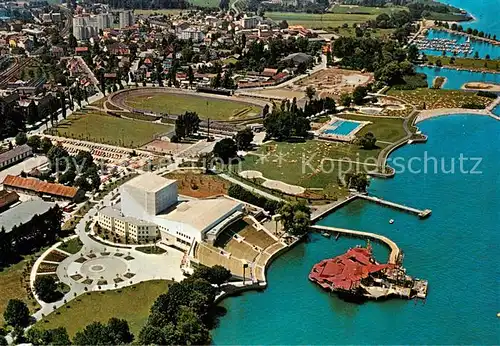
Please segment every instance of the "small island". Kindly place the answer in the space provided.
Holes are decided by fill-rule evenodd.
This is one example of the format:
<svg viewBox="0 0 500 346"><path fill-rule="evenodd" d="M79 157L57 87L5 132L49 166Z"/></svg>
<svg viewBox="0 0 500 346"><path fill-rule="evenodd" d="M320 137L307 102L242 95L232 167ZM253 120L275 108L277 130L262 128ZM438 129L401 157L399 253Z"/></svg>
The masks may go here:
<svg viewBox="0 0 500 346"><path fill-rule="evenodd" d="M314 265L309 275L309 279L328 291L335 292L341 297L350 300L363 301L368 299L372 299L376 300L397 297L408 299L418 298L425 299L427 294L428 281L409 277L404 268L398 264L380 264L376 262L372 254L372 246L369 244L365 247L358 246L350 249L345 253L334 258L324 260Z"/></svg>

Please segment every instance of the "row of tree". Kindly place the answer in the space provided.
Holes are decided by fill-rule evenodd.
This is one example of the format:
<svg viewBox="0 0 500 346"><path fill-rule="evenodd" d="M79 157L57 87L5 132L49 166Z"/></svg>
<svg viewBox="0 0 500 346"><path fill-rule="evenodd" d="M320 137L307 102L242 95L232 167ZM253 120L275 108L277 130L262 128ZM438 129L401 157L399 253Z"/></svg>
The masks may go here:
<svg viewBox="0 0 500 346"><path fill-rule="evenodd" d="M170 286L168 292L159 296L153 305L146 325L142 329L139 335L139 343L146 345L202 345L209 344L211 340L209 326L213 317L211 313L216 294L216 289L213 285L220 285L230 279L231 273L221 265L210 268L201 267L196 269L192 276L179 283L175 283Z"/></svg>
<svg viewBox="0 0 500 346"><path fill-rule="evenodd" d="M21 225L15 225L8 233L3 226L0 232L0 268L16 262L24 255L30 254L37 251L43 247L55 243L56 239L61 235L61 224L63 216L60 208L56 205L42 215L34 215L31 220Z"/></svg>

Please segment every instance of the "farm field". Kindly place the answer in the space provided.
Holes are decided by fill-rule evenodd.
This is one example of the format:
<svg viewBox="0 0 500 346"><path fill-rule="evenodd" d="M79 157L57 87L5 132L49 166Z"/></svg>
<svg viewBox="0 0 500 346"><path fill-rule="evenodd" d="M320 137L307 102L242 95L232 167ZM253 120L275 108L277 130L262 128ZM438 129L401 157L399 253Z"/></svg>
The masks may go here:
<svg viewBox="0 0 500 346"><path fill-rule="evenodd" d="M372 164L376 163L379 152L385 146L381 144L379 149L369 150L361 150L358 145L345 143L313 140L309 140L305 142L294 143L284 142L273 142L263 145L254 153L247 155L237 168L233 166L233 170L254 170L262 172L265 178L276 180L314 190L319 193L331 197L344 196L345 190L339 185L338 180L342 178L346 172L356 168L356 162ZM367 168L375 168L367 164ZM360 164L361 169L364 164Z"/></svg>
<svg viewBox="0 0 500 346"><path fill-rule="evenodd" d="M111 116L96 112L82 112L77 115L71 116L67 119L59 123L58 125L51 133L59 136L113 145L134 148L139 147L153 140L157 135L171 131L172 127L168 125L138 121Z"/></svg>
<svg viewBox="0 0 500 346"><path fill-rule="evenodd" d="M382 13L389 13L404 9L401 7L392 7L384 8L368 7L352 6L348 7L344 6L335 6L330 9L330 12L323 14L284 12L267 12L265 15L275 21L279 21L286 20L289 25L301 25L307 28L314 29L325 29L339 27L346 23L350 27L354 24L359 24L376 18L376 16Z"/></svg>
<svg viewBox="0 0 500 346"><path fill-rule="evenodd" d="M112 291L92 292L84 294L64 305L57 310L35 324L35 328L46 329L51 329L65 326L71 339L77 332L82 329L87 325L95 321L106 323L110 318L114 317L127 320L132 332L137 338L140 331L149 316L150 308L159 295L167 292L168 288L168 281L155 280L157 281L148 281L124 288Z"/></svg>
<svg viewBox="0 0 500 346"><path fill-rule="evenodd" d="M222 99L204 97L192 95L171 93L158 93L160 92L140 95L128 95L124 101L126 106L157 113L182 114L187 111L196 112L201 118L205 119L209 118L213 120L229 120L255 116L259 115L261 111L260 107L246 103Z"/></svg>
<svg viewBox="0 0 500 346"><path fill-rule="evenodd" d="M427 89L422 88L423 89L409 90L389 90L387 95L398 97L415 106L420 109L458 108L461 108L464 104L469 103L480 104L485 106L492 102L492 99L486 97L478 96L473 93L464 91L456 90Z"/></svg>

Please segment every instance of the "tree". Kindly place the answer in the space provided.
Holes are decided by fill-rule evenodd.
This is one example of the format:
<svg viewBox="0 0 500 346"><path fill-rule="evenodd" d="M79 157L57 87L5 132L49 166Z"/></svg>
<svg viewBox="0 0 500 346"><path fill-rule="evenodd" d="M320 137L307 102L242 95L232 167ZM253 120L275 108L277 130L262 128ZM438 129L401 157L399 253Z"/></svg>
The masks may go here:
<svg viewBox="0 0 500 346"><path fill-rule="evenodd" d="M30 317L29 310L25 303L20 300L16 299L10 299L8 303L7 307L3 314L6 324L10 325L14 327L26 327L29 323Z"/></svg>
<svg viewBox="0 0 500 346"><path fill-rule="evenodd" d="M216 265L212 267L211 268L211 278L210 283L215 284L218 286L226 282L230 279L232 275L230 271L224 267L220 265Z"/></svg>
<svg viewBox="0 0 500 346"><path fill-rule="evenodd" d="M127 321L123 319L112 318L108 321L107 328L107 332L113 340L114 345L126 344L130 344L133 340L134 336L130 331L129 326Z"/></svg>
<svg viewBox="0 0 500 346"><path fill-rule="evenodd" d="M288 22L286 20L282 20L279 24L280 29L287 29L289 26Z"/></svg>
<svg viewBox="0 0 500 346"><path fill-rule="evenodd" d="M6 339L3 335L0 335L0 346L8 346L8 343Z"/></svg>
<svg viewBox="0 0 500 346"><path fill-rule="evenodd" d="M72 342L76 345L112 345L113 341L109 334L108 334L106 326L100 322L93 322L85 327L82 331L77 332Z"/></svg>
<svg viewBox="0 0 500 346"><path fill-rule="evenodd" d="M358 86L354 89L352 97L353 102L357 105L360 105L364 103L364 98L368 95L367 88L363 86Z"/></svg>
<svg viewBox="0 0 500 346"><path fill-rule="evenodd" d="M227 163L231 159L237 156L237 146L233 139L227 138L225 138L215 144L213 151L214 157L219 158L224 162Z"/></svg>
<svg viewBox="0 0 500 346"><path fill-rule="evenodd" d="M346 93L343 93L340 97L340 104L344 107L350 107L352 100L350 95Z"/></svg>
<svg viewBox="0 0 500 346"><path fill-rule="evenodd" d="M407 51L408 59L409 61L413 61L417 60L419 52L417 47L414 45L410 45L408 48L408 53Z"/></svg>
<svg viewBox="0 0 500 346"><path fill-rule="evenodd" d="M46 154L49 152L53 145L50 139L46 137L43 137L40 144L40 148L42 152L42 153Z"/></svg>
<svg viewBox="0 0 500 346"><path fill-rule="evenodd" d="M211 340L209 331L203 323L198 315L191 309L181 305L177 324L176 328L177 340L179 344L188 345L205 345L210 344Z"/></svg>
<svg viewBox="0 0 500 346"><path fill-rule="evenodd" d="M211 82L211 87L216 89L221 87L222 80L221 73L219 72L215 75L217 76L213 78Z"/></svg>
<svg viewBox="0 0 500 346"><path fill-rule="evenodd" d="M175 122L175 135L179 140L189 136L198 131L199 127L200 120L198 114L195 112L187 112L178 117Z"/></svg>
<svg viewBox="0 0 500 346"><path fill-rule="evenodd" d="M307 86L306 90L305 91L306 95L309 99L311 101L314 97L316 93L316 92L315 88L311 86Z"/></svg>
<svg viewBox="0 0 500 346"><path fill-rule="evenodd" d="M349 188L353 188L360 192L366 192L366 190L369 185L369 181L367 175L363 173L347 173L345 176L345 181L348 187Z"/></svg>
<svg viewBox="0 0 500 346"><path fill-rule="evenodd" d="M309 208L303 203L286 203L277 211L281 216L284 228L288 233L293 235L300 236L308 232L310 224L310 216L311 212Z"/></svg>
<svg viewBox="0 0 500 346"><path fill-rule="evenodd" d="M20 132L16 135L15 139L16 145L21 145L26 144L28 139L26 133L22 132Z"/></svg>
<svg viewBox="0 0 500 346"><path fill-rule="evenodd" d="M437 59L435 63L437 67L442 67L442 61L439 59Z"/></svg>
<svg viewBox="0 0 500 346"><path fill-rule="evenodd" d="M57 292L57 284L55 280L52 276L37 276L37 277L34 283L34 288L35 292L41 300L48 303L56 301L61 295L60 292Z"/></svg>
<svg viewBox="0 0 500 346"><path fill-rule="evenodd" d="M68 334L66 328L62 327L54 329L43 330L32 328L26 333L26 337L28 342L36 346L41 345L58 345L63 346L72 344Z"/></svg>
<svg viewBox="0 0 500 346"><path fill-rule="evenodd" d="M364 149L370 150L376 148L376 138L372 132L367 132L364 136L359 139L359 143L363 148Z"/></svg>
<svg viewBox="0 0 500 346"><path fill-rule="evenodd" d="M32 149L35 152L39 152L40 150L41 140L39 136L35 135L28 137L27 143Z"/></svg>
<svg viewBox="0 0 500 346"><path fill-rule="evenodd" d="M71 33L70 32L68 39L68 45L74 52L74 50L77 46L77 41L73 34Z"/></svg>
<svg viewBox="0 0 500 346"><path fill-rule="evenodd" d="M247 150L251 148L251 142L253 141L254 135L251 129L249 128L245 128L245 129L238 131L235 137L235 140L238 150Z"/></svg>
<svg viewBox="0 0 500 346"><path fill-rule="evenodd" d="M144 345L166 345L165 340L163 332L161 328L160 327L152 326L152 325L148 323L141 330L139 336L139 344Z"/></svg>
<svg viewBox="0 0 500 346"><path fill-rule="evenodd" d="M194 73L192 68L190 65L187 72L187 76L189 83L190 87L194 83L195 79Z"/></svg>

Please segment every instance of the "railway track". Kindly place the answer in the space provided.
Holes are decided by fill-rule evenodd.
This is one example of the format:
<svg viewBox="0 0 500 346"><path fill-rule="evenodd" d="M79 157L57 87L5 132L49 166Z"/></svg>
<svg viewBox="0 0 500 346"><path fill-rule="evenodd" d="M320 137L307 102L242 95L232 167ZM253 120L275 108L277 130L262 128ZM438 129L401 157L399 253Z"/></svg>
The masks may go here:
<svg viewBox="0 0 500 346"><path fill-rule="evenodd" d="M26 66L30 64L33 60L33 58L27 58L26 60L19 62L19 58L16 58L16 60L13 66L12 66L7 70L0 74L0 86L5 86L9 81Z"/></svg>

